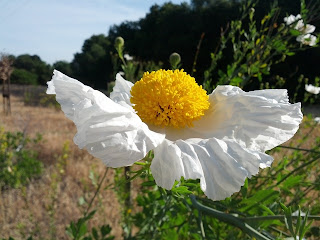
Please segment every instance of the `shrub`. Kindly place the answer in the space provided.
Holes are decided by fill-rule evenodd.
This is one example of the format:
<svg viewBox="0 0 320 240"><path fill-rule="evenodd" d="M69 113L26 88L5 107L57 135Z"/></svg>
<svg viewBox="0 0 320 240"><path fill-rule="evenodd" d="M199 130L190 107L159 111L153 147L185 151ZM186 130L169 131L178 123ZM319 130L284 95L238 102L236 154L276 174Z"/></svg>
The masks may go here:
<svg viewBox="0 0 320 240"><path fill-rule="evenodd" d="M12 187L16 188L27 184L31 179L40 175L42 171L43 165L37 158L37 153L31 150L27 147L29 143L38 143L41 139L40 134L36 139L31 139L25 136L24 132L17 132L13 133L7 132L0 128L0 189L2 190L7 188Z"/></svg>

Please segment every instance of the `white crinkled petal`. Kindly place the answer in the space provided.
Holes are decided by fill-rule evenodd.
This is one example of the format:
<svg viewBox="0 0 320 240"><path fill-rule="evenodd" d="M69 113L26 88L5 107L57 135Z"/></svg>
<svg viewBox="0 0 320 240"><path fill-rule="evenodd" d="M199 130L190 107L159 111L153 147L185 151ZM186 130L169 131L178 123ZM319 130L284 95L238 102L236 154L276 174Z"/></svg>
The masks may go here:
<svg viewBox="0 0 320 240"><path fill-rule="evenodd" d="M248 149L264 152L273 148L289 140L295 133L298 129L303 117L300 103L290 104L288 101L287 91L283 89L274 89L245 92L238 87L228 86L219 86L209 95L210 106L203 117L199 120L194 122L194 127L179 130L173 129L166 132L168 139L172 140L194 138L208 139L214 137L220 139L226 138L232 139Z"/></svg>
<svg viewBox="0 0 320 240"><path fill-rule="evenodd" d="M56 94L56 98L65 114L70 119L74 122L77 128L77 133L73 141L81 148L85 148L91 154L96 157L101 159L107 166L114 167L128 166L141 159L145 156L147 152L159 145L164 139L164 135L156 133L148 129L147 125L131 110L116 103L100 92L89 87L74 79L68 77L60 72L55 70L52 79L48 84L47 94Z"/></svg>
<svg viewBox="0 0 320 240"><path fill-rule="evenodd" d="M243 184L246 178L258 173L260 168L269 167L273 161L272 157L264 153L247 149L232 140L220 140L212 137L211 139L201 140L194 139L185 141L179 140L174 143L166 140L154 150L154 158L151 165L151 170L155 180L158 185L167 189L171 189L175 180L180 180L181 176L187 179L200 179L200 184L201 188L208 197L213 200L221 200L232 195L234 192L238 192Z"/></svg>
<svg viewBox="0 0 320 240"><path fill-rule="evenodd" d="M196 155L191 145L186 145L182 149L175 144L170 141L166 140L160 145L154 149L154 158L150 167L153 176L156 181L157 185L167 189L171 189L176 179L178 182L182 176L186 179L198 179L202 177L202 171L199 160Z"/></svg>
<svg viewBox="0 0 320 240"><path fill-rule="evenodd" d="M133 83L126 80L118 73L116 76L115 86L114 86L113 90L110 94L110 99L111 99L115 102L133 111L132 105L130 101L131 95L130 91L132 87L134 84Z"/></svg>
<svg viewBox="0 0 320 240"><path fill-rule="evenodd" d="M295 134L298 129L303 117L300 103L290 104L288 100L287 90L283 89L271 89L245 92L236 87L231 87L220 86L210 95L210 101L214 110L213 117L215 116L220 120L219 125L219 129L215 130L214 136L218 138L222 138L226 136L231 139L235 140L243 146L250 149L264 152L273 148L287 141Z"/></svg>

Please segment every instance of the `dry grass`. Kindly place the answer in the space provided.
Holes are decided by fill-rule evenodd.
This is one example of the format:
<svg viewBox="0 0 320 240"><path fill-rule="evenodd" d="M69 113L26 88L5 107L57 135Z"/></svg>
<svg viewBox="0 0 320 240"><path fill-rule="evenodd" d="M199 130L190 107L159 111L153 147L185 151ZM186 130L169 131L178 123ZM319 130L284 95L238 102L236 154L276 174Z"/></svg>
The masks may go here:
<svg viewBox="0 0 320 240"><path fill-rule="evenodd" d="M90 156L86 151L77 149L72 140L76 130L74 125L70 120L66 119L63 113L52 108L48 108L32 106L25 106L20 97L11 96L11 106L12 114L6 117L1 110L0 116L0 126L4 127L5 131L25 131L28 136L32 137L39 133L43 135L43 140L36 147L39 152L39 158L44 163L45 167L44 173L40 179L33 180L30 184L23 189L15 189L3 191L0 196L0 237L7 238L11 236L17 239L24 239L32 234L35 239L67 239L65 232L65 228L72 220L76 220L81 217L86 207L79 205L79 198L84 197L88 202L95 192L95 188L89 177L90 170L102 176L105 168L101 161ZM110 224L113 228L112 233L118 240L121 236L122 230L119 223L120 219L119 205L116 199L115 193L111 190L102 190L92 207L99 209L90 223L93 226L100 226L104 224ZM70 151L65 165L62 169L57 167L57 158L63 154L63 147L66 142L70 142ZM114 171L109 168L108 176L103 185L107 185L113 182ZM2 98L0 102L2 106Z"/></svg>

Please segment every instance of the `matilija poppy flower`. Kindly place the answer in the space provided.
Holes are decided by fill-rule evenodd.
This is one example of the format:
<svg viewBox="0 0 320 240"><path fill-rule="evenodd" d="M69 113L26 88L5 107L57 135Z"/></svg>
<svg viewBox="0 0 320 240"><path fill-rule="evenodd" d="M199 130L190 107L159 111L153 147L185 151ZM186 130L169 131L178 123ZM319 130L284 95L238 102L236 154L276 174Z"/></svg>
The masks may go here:
<svg viewBox="0 0 320 240"><path fill-rule="evenodd" d="M189 179L200 179L200 187L211 200L221 200L240 190L246 178L258 173L259 168L269 167L274 159L264 152L273 148L291 138L297 130L302 119L300 103L290 104L288 100L287 91L280 89L274 89L246 92L237 87L231 86L219 86L209 95L197 84L193 78L182 70L169 71L161 70L144 74L141 80L134 84L123 79L119 73L116 77L115 87L109 98L99 91L95 90L90 87L55 70L52 79L48 84L47 94L55 94L66 116L74 122L77 128L77 133L74 138L74 142L81 148L85 148L89 153L103 161L107 166L114 167L128 166L143 158L150 150L154 150L154 158L151 164L151 171L155 180L156 184L166 189L171 189L175 181L182 178Z"/></svg>

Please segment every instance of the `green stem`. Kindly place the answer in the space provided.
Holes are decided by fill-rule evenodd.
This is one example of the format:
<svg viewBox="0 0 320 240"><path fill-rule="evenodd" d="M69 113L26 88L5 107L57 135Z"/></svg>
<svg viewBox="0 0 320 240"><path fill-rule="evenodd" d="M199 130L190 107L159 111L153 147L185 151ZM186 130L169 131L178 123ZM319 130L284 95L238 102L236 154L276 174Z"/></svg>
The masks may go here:
<svg viewBox="0 0 320 240"><path fill-rule="evenodd" d="M319 160L320 155L316 155L313 159L303 164L296 168L285 176L279 181L275 184L267 188L268 189L272 189L277 186L284 181L293 174L298 171L307 166L311 164L317 160ZM249 207L246 211L247 212L258 205L263 201L264 201L272 196L275 192L271 192L271 193L267 195L264 199L257 202Z"/></svg>
<svg viewBox="0 0 320 240"><path fill-rule="evenodd" d="M87 208L84 214L84 217L86 217L91 207L93 202L97 195L100 190L101 187L104 180L105 179L109 169L107 166L106 169L102 178L99 184L98 185L97 189Z"/></svg>
<svg viewBox="0 0 320 240"><path fill-rule="evenodd" d="M320 151L317 151L310 149L299 148L287 146L279 146L277 147L283 148L296 150L303 151L307 151L308 152L320 154Z"/></svg>
<svg viewBox="0 0 320 240"><path fill-rule="evenodd" d="M241 219L241 220L246 222L249 221L256 221L273 220L284 220L285 216L283 215L273 215L271 216L258 216L252 217L238 218ZM308 215L308 219L310 220L314 220L318 221L320 220L320 216L310 215ZM290 216L294 219L296 219L299 217L297 216Z"/></svg>
<svg viewBox="0 0 320 240"><path fill-rule="evenodd" d="M290 176L301 169L311 164L317 160L319 160L320 155L318 155L311 160L303 164L296 168L292 171L289 173L273 186L269 188L272 188L279 185L281 183L285 180Z"/></svg>
<svg viewBox="0 0 320 240"><path fill-rule="evenodd" d="M271 239L263 235L252 227L246 223L241 219L234 216L208 207L203 205L197 201L195 196L190 194L190 198L194 207L198 209L198 211L203 212L216 218L219 220L237 227L241 229L242 231L255 238L258 240L269 240Z"/></svg>

